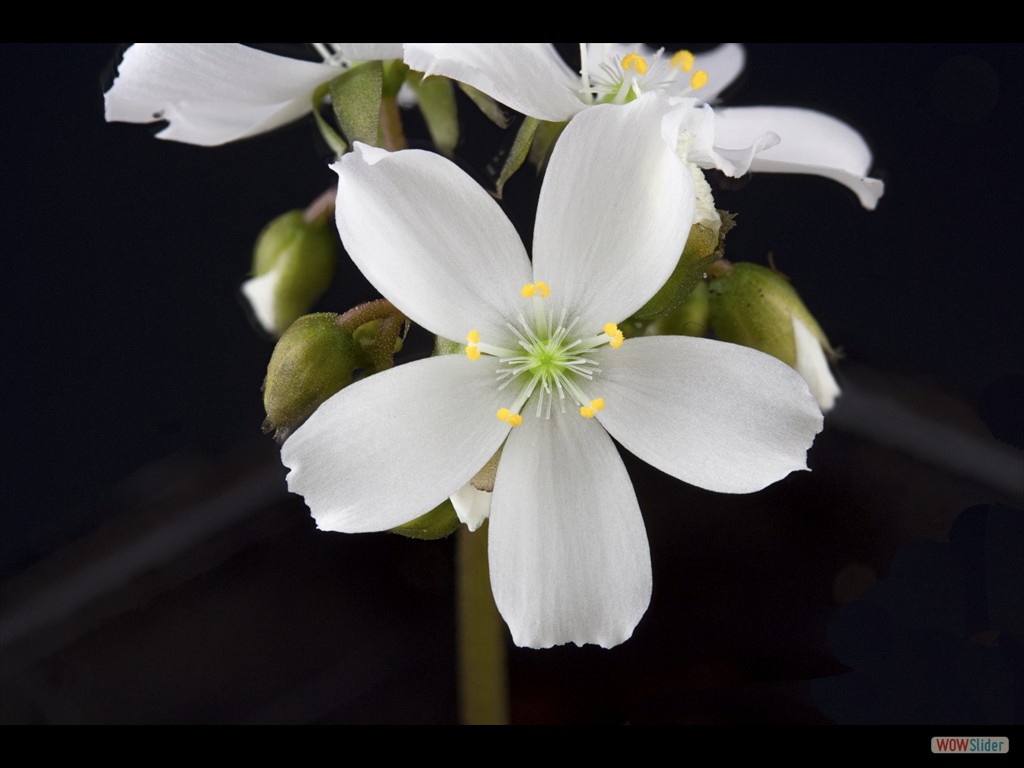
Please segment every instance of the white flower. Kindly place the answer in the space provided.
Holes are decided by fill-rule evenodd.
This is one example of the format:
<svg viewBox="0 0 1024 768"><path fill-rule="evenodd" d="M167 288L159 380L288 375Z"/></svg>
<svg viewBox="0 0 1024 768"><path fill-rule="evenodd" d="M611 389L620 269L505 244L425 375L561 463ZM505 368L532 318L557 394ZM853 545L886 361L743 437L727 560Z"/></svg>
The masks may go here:
<svg viewBox="0 0 1024 768"><path fill-rule="evenodd" d="M164 119L170 123L157 137L205 146L214 146L273 130L311 112L313 91L340 74L339 70L353 61L402 58L400 43L344 43L316 44L326 63L307 62L267 53L235 43L136 43L126 51L112 87L105 95L106 121L146 123Z"/></svg>
<svg viewBox="0 0 1024 768"><path fill-rule="evenodd" d="M777 360L747 348L683 336L623 340L615 325L640 307L669 278L686 239L694 203L691 176L660 135L661 104L643 98L626 107L597 107L569 125L553 154L539 198L532 265L515 230L493 199L454 165L438 155L414 150L391 153L360 145L334 166L339 176L338 224L346 249L367 278L408 317L438 335L467 342L467 355L445 355L406 364L355 383L325 402L282 446L290 490L303 495L321 529L347 532L384 531L422 514L458 491L504 445L493 487L489 534L489 561L494 598L518 645L541 647L570 642L614 646L628 638L650 602L651 567L644 526L633 488L611 437L652 465L687 482L718 492L753 492L805 466L806 450L821 427L822 417L801 376Z"/></svg>
<svg viewBox="0 0 1024 768"><path fill-rule="evenodd" d="M733 44L721 46L705 54L691 56L684 51L669 54L640 45L594 44L582 47L583 72L575 74L549 44L489 43L405 43L405 61L411 68L465 82L521 113L544 120L566 121L591 105L605 101L621 102L653 90L673 96L693 96L710 103L742 70L746 61L743 47ZM863 138L851 127L829 115L805 109L781 107L716 108L717 121L716 140L718 147L736 149L761 145L744 170L720 168L731 176L753 171L814 174L833 179L854 191L865 208L874 209L885 188L880 180L867 177L873 158Z"/></svg>

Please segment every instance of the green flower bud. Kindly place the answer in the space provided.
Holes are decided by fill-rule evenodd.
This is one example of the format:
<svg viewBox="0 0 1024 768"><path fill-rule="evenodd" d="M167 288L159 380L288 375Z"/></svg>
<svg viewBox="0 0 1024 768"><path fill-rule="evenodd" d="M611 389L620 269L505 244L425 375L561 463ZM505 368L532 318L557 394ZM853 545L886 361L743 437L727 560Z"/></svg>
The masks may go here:
<svg viewBox="0 0 1024 768"><path fill-rule="evenodd" d="M312 222L306 221L302 211L295 210L278 216L265 227L258 237L253 258L253 277L243 283L241 290L248 301L256 319L268 333L278 337L298 318L307 312L326 290L333 278L337 256L337 242L325 219Z"/></svg>
<svg viewBox="0 0 1024 768"><path fill-rule="evenodd" d="M318 313L300 318L291 325L278 342L271 357L264 385L264 405L267 415L263 425L263 432L274 431L276 439L280 442L299 426L327 399L352 382L355 369L367 366L366 359L361 346L353 338L352 333L340 327L337 321L339 316L333 313Z"/></svg>
<svg viewBox="0 0 1024 768"><path fill-rule="evenodd" d="M826 355L836 357L827 338L790 283L778 273L765 267L749 263L728 264L723 262L712 276L709 286L711 328L718 339L754 348L774 356L796 369L807 381L823 412L831 409L840 390L829 368Z"/></svg>

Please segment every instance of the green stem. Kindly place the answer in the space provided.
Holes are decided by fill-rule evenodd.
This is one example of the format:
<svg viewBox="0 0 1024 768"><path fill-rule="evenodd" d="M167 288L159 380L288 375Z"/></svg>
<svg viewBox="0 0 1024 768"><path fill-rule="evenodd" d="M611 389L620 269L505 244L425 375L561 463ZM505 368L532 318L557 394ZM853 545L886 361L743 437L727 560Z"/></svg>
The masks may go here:
<svg viewBox="0 0 1024 768"><path fill-rule="evenodd" d="M461 724L507 724L509 717L505 629L492 597L488 571L487 546L487 524L472 534L465 525L460 525L457 534L457 598L459 701L459 716Z"/></svg>
<svg viewBox="0 0 1024 768"><path fill-rule="evenodd" d="M381 101L380 120L380 127L383 147L389 151L395 151L407 148L407 144L404 132L400 111L396 96L384 96Z"/></svg>

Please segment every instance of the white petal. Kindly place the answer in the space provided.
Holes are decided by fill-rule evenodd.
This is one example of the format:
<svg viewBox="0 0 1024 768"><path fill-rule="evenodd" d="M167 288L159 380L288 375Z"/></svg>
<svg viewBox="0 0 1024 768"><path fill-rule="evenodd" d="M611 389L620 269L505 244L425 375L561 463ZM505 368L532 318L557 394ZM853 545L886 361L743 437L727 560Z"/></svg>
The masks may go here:
<svg viewBox="0 0 1024 768"><path fill-rule="evenodd" d="M826 413L832 409L841 391L831 371L821 343L807 327L794 316L791 316L796 346L796 369L807 382L822 411Z"/></svg>
<svg viewBox="0 0 1024 768"><path fill-rule="evenodd" d="M594 355L603 371L588 387L588 395L605 399L605 407L597 416L614 438L644 461L681 480L712 491L735 493L755 492L797 470L806 469L806 452L822 425L822 416L804 380L790 367L772 357L748 348L700 338L660 336L627 340L619 349L603 348Z"/></svg>
<svg viewBox="0 0 1024 768"><path fill-rule="evenodd" d="M339 43L339 47L346 58L352 61L363 61L380 60L403 59L403 43Z"/></svg>
<svg viewBox="0 0 1024 768"><path fill-rule="evenodd" d="M706 169L715 168L732 177L738 177L747 173L756 154L779 143L779 138L775 133L767 132L755 138L751 144L743 147L725 148L718 146L715 117L716 113L709 105L700 103L691 98L673 98L668 101L674 108L667 113L664 124L667 141L671 142L676 136L678 154L689 162Z"/></svg>
<svg viewBox="0 0 1024 768"><path fill-rule="evenodd" d="M883 181L866 177L872 162L871 152L861 135L847 124L829 115L806 109L783 107L740 107L716 110L716 144L721 147L741 147L749 144L765 131L773 131L782 138L778 145L766 150L753 159L751 171L815 174L835 180L854 191L865 208L874 209L884 190Z"/></svg>
<svg viewBox="0 0 1024 768"><path fill-rule="evenodd" d="M318 86L340 74L336 67L281 57L233 43L137 43L126 51L113 86L105 95L106 120L144 123L167 119L170 125L158 134L160 138L207 146L217 145L268 131L292 121L311 111L311 95Z"/></svg>
<svg viewBox="0 0 1024 768"><path fill-rule="evenodd" d="M244 281L241 287L241 291L247 300L254 315L262 328L271 334L280 334L284 329L278 327L277 316L277 304L276 295L283 271L282 265L264 274Z"/></svg>
<svg viewBox="0 0 1024 768"><path fill-rule="evenodd" d="M417 150L389 153L357 143L356 148L333 167L339 174L337 221L344 247L368 280L387 298L416 323L439 335L464 343L468 332L477 329L485 342L506 341L512 336L504 324L522 310L521 287L532 280L530 263L517 233L496 202L472 179L446 159L436 154Z"/></svg>
<svg viewBox="0 0 1024 768"><path fill-rule="evenodd" d="M704 70L708 75L708 82L704 87L695 92L696 96L706 101L712 101L739 76L745 67L746 57L745 50L741 45L733 43L721 45L714 49L695 55L694 70Z"/></svg>
<svg viewBox="0 0 1024 768"><path fill-rule="evenodd" d="M413 69L432 75L443 75L477 88L508 107L526 115L549 121L565 121L585 107L578 92L581 86L579 78L572 73L551 45L542 43L405 43L405 63Z"/></svg>
<svg viewBox="0 0 1024 768"><path fill-rule="evenodd" d="M320 529L347 532L379 531L392 528L425 513L463 486L495 453L510 428L494 416L499 406L493 366L473 363L462 355L444 355L399 366L350 385L325 402L282 446L282 462L291 469L287 477L289 491L303 495Z"/></svg>
<svg viewBox="0 0 1024 768"><path fill-rule="evenodd" d="M599 329L607 322L619 322L644 304L665 283L678 262L693 220L695 194L692 176L661 134L666 102L651 93L625 106L601 105L590 108L572 120L557 143L548 166L539 199L534 241L534 275L551 286L553 300L565 304L573 315L579 315L581 332Z"/></svg>
<svg viewBox="0 0 1024 768"><path fill-rule="evenodd" d="M517 645L540 648L569 642L612 647L628 639L648 606L651 592L651 565L645 529L631 482L611 439L596 421L581 418L573 411L566 414L556 413L549 419L529 418L510 434L498 466L489 531L489 557L492 588L497 605Z"/></svg>
<svg viewBox="0 0 1024 768"><path fill-rule="evenodd" d="M479 490L472 485L468 483L450 497L453 506L459 520L466 525L471 532L478 530L483 523L489 516L491 503L491 492Z"/></svg>

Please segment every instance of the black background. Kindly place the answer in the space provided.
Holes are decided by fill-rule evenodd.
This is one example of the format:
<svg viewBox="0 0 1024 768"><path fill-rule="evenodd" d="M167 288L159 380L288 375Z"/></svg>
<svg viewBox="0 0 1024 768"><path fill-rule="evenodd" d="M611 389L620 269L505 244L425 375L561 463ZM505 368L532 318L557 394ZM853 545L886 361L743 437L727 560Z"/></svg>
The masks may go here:
<svg viewBox="0 0 1024 768"><path fill-rule="evenodd" d="M300 499L286 495L275 443L262 435L261 379L273 344L251 327L238 296L255 235L272 216L308 203L333 180L310 118L257 139L211 149L155 140L149 127L103 122L102 93L121 48L114 45L3 45L2 86L5 486L0 562L6 616L7 634L1 714L6 722L451 722L455 720L452 540L422 544L386 534L350 536L317 532ZM990 438L1019 429L1022 364L1022 152L1024 54L1013 45L749 45L747 72L725 95L727 105L789 104L824 110L855 125L871 143L886 193L875 212L865 212L845 187L816 177L763 175L715 182L718 206L740 213L727 256L762 263L771 252L847 359L838 368L840 383L910 410L1009 456L1017 486L1000 487L872 437L872 425L842 400L809 455L811 468L753 496L727 497L693 489L627 457L648 528L654 565L654 598L633 639L617 649L509 650L514 722L995 723L1021 719L1004 685L1020 685L1019 625L1001 624L993 609L977 620L927 625L953 649L930 667L932 641L909 629L872 658L925 660L898 688L902 706L892 706L876 667L844 646L844 620L872 581L879 595L896 582L892 565L909 557L920 574L939 568L949 579L920 577L912 604L943 605L958 616L973 599L1016 606L1020 558L992 557L983 597L968 589L973 566L948 554L952 522L970 505L1022 503L1021 453ZM931 674L978 648L1003 686L939 693ZM459 149L460 160L477 170L504 138L460 100L466 132L479 131ZM137 545L150 555L95 593L47 592L54 584L87 585L100 565ZM981 542L1020 535L1019 510L999 506L966 516ZM525 170L506 187L505 206L528 242L537 184ZM346 262L320 309L340 311L376 295ZM890 603L889 628L918 626ZM191 543L163 551L167 525ZM417 118L410 115L410 138L424 136ZM410 357L429 341L414 336Z"/></svg>

